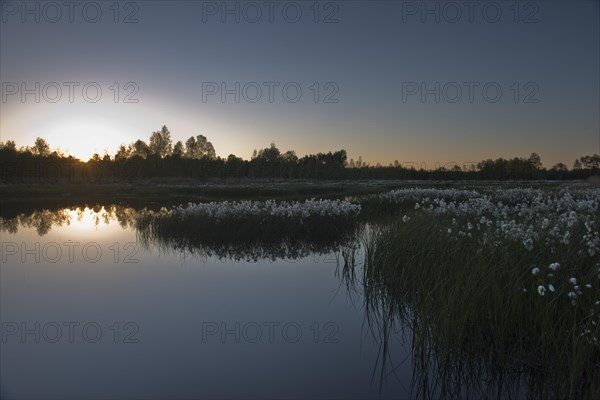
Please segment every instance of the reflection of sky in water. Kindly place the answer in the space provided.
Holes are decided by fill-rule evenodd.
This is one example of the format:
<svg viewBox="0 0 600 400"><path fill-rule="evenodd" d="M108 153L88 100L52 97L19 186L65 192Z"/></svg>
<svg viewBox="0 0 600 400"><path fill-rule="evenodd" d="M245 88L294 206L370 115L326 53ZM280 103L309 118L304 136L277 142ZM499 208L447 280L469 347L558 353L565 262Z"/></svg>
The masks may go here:
<svg viewBox="0 0 600 400"><path fill-rule="evenodd" d="M2 232L3 246L12 241L33 250L35 242L50 252L37 263L31 254L23 264L19 255L8 256L1 269L1 303L2 322L50 323L80 322L79 330L87 322L99 323L103 331L98 343L87 343L76 326L74 343L68 342L68 328L63 327L63 337L56 343L47 343L43 335L40 344L30 334L23 345L17 335L9 336L2 346L1 388L3 396L80 398L91 392L100 397L280 397L377 397L379 390L378 378L370 383L379 348L364 326L364 314L359 302L356 306L348 299L347 290L337 276L334 255L305 258L291 261L234 262L210 257L205 259L156 249L134 248L136 263L123 263L126 243L136 243L136 231L131 228L124 229L113 219L95 224L94 214L87 208L80 219L71 211L70 224L54 225L46 235L39 236L34 227L19 227L17 233ZM203 323L224 322L231 328L239 321L240 330L254 322L262 326L262 338L256 343L236 342L233 334L227 335L225 344L217 333L202 341ZM391 377L382 391L384 396L399 396L409 387L411 372L405 364L396 371L402 383ZM136 322L138 343L113 343L115 321L120 322L120 341L130 331L123 328L126 322ZM69 263L68 249L62 244L63 254L57 263L47 262L56 255L46 246L50 243L63 244L68 241L81 243L74 250L74 261ZM298 323L303 330L298 343L288 343L281 330L285 323ZM81 253L84 245L92 242L103 251L97 263L86 262ZM326 322L334 322L340 328L335 335L338 343L324 343ZM274 343L268 342L269 322L274 323ZM397 347L393 359L397 364L406 357ZM320 323L319 343L314 343L314 324ZM115 263L114 242L121 248ZM95 258L95 249L89 249L89 258Z"/></svg>

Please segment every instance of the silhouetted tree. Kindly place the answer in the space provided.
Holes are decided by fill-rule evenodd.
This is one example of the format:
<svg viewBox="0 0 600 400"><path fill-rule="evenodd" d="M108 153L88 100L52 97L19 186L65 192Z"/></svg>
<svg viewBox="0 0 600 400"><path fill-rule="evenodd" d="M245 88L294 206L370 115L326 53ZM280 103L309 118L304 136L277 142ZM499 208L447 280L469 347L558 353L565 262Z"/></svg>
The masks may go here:
<svg viewBox="0 0 600 400"><path fill-rule="evenodd" d="M584 156L579 159L582 165L582 168L587 169L599 169L600 167L600 155L596 154L592 155L590 155Z"/></svg>
<svg viewBox="0 0 600 400"><path fill-rule="evenodd" d="M41 157L45 157L49 155L50 153L50 149L48 143L43 138L39 137L37 137L34 143L34 145L31 149L32 154L35 156Z"/></svg>
<svg viewBox="0 0 600 400"><path fill-rule="evenodd" d="M124 144L121 144L114 157L115 161L121 161L125 160L130 157L130 152Z"/></svg>
<svg viewBox="0 0 600 400"><path fill-rule="evenodd" d="M157 131L153 132L150 138L149 149L149 154L156 155L160 158L164 158L172 154L173 149L172 146L172 141L171 137L170 132L166 126L163 126L161 131Z"/></svg>
<svg viewBox="0 0 600 400"><path fill-rule="evenodd" d="M244 161L242 158L238 157L233 154L230 154L227 158L226 163L229 164L243 163Z"/></svg>
<svg viewBox="0 0 600 400"><path fill-rule="evenodd" d="M265 163L273 163L277 162L281 160L281 155L280 150L276 147L275 143L271 143L270 147L260 150L257 155L256 160Z"/></svg>
<svg viewBox="0 0 600 400"><path fill-rule="evenodd" d="M130 156L133 157L140 157L146 159L149 154L149 148L147 144L143 140L139 139L137 141L130 145L129 152Z"/></svg>
<svg viewBox="0 0 600 400"><path fill-rule="evenodd" d="M196 139L192 136L187 140L185 145L186 149L185 154L186 158L199 159L203 158L213 160L216 158L216 153L212 143L208 141L206 137L202 135L197 135Z"/></svg>
<svg viewBox="0 0 600 400"><path fill-rule="evenodd" d="M557 171L564 172L568 171L568 167L563 163L556 163L552 168L552 170Z"/></svg>
<svg viewBox="0 0 600 400"><path fill-rule="evenodd" d="M530 154L529 161L535 169L541 169L542 165L541 161L541 157L536 153L534 152Z"/></svg>
<svg viewBox="0 0 600 400"><path fill-rule="evenodd" d="M16 152L16 145L15 141L11 140L9 140L4 143L0 142L0 149L7 149L5 150Z"/></svg>
<svg viewBox="0 0 600 400"><path fill-rule="evenodd" d="M551 178L563 179L568 173L568 167L563 163L557 163L551 168L550 173L552 174Z"/></svg>
<svg viewBox="0 0 600 400"><path fill-rule="evenodd" d="M178 158L182 158L184 155L184 149L183 145L181 141L177 141L173 149L173 156Z"/></svg>
<svg viewBox="0 0 600 400"><path fill-rule="evenodd" d="M89 161L98 162L101 160L100 155L98 153L94 153L90 159L89 160Z"/></svg>
<svg viewBox="0 0 600 400"><path fill-rule="evenodd" d="M287 150L283 155L282 153L281 158L284 163L297 163L298 159L297 155L296 155L295 151L291 150Z"/></svg>

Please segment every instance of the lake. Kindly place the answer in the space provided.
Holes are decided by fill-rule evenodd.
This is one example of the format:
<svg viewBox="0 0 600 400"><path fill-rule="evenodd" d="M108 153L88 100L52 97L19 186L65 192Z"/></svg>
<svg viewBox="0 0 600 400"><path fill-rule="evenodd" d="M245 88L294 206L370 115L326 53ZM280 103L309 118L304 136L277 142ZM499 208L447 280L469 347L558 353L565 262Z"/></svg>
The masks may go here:
<svg viewBox="0 0 600 400"><path fill-rule="evenodd" d="M168 247L158 243L141 243L140 236L126 216L137 211L129 208L107 207L40 211L5 221L2 233L1 301L2 327L1 385L3 398L82 398L92 395L104 398L280 397L324 398L406 397L410 395L412 371L408 348L400 331L390 342L394 349L385 376L381 377L380 342L369 327L359 293L346 285L342 276L339 251L327 249L322 255L317 251L275 255L250 261Z"/></svg>
<svg viewBox="0 0 600 400"><path fill-rule="evenodd" d="M153 202L146 206L102 204L44 209L14 203L2 209L1 230L0 305L1 318L0 389L3 398L494 398L597 398L600 393L600 290L599 190L581 184L551 187L493 187L403 188L380 194L300 200L248 200L200 202L175 206Z"/></svg>

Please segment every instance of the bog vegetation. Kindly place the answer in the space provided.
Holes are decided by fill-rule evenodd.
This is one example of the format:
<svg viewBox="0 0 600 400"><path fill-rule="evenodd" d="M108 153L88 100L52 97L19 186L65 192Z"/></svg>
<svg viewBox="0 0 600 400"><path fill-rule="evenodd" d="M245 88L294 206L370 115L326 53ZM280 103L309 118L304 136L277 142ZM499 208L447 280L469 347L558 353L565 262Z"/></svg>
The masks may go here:
<svg viewBox="0 0 600 400"><path fill-rule="evenodd" d="M600 189L570 187L559 189L405 189L369 197L367 206L387 214L387 222L372 225L364 240L364 255L361 284L370 321L381 335L382 344L387 342L396 323L408 328L412 337L413 365L417 375L416 387L424 397L464 397L469 395L488 397L595 398L600 388ZM354 255L349 263L355 268L361 265Z"/></svg>

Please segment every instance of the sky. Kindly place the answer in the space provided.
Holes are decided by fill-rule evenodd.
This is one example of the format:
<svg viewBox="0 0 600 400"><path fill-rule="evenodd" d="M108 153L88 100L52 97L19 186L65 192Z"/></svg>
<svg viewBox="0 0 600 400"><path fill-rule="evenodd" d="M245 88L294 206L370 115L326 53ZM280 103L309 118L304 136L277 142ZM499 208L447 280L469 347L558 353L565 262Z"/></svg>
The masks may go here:
<svg viewBox="0 0 600 400"><path fill-rule="evenodd" d="M569 166L581 155L600 153L600 1L479 2L323 1L268 2L152 1L80 1L69 7L66 2L2 1L0 33L0 78L2 85L0 140L15 140L18 146L31 145L37 136L45 137L51 146L87 160L94 152L114 154L119 145L143 139L166 124L176 142L202 133L213 143L219 157L233 153L244 158L274 142L283 151L294 149L298 155L346 149L349 157L385 165L396 160L403 164L432 168L439 165L468 164L495 157L526 157L536 151L547 168L561 161Z"/></svg>

